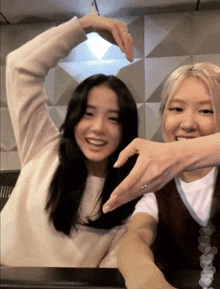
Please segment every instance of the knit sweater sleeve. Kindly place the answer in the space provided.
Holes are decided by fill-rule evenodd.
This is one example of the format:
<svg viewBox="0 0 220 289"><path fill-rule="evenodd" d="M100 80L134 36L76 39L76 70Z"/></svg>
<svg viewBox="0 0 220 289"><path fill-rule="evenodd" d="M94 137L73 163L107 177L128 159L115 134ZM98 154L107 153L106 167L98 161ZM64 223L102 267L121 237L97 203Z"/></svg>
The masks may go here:
<svg viewBox="0 0 220 289"><path fill-rule="evenodd" d="M59 60L69 54L74 47L87 38L77 18L74 18L69 21L56 27L50 29L44 32L22 46L18 49L12 52L7 56L6 77L6 84L7 98L10 115L15 135L17 147L22 167L34 157L35 155L52 142L59 137L59 133L49 117L49 111L46 102L46 97L44 87L45 78L48 72L52 67L56 66Z"/></svg>
<svg viewBox="0 0 220 289"><path fill-rule="evenodd" d="M127 220L125 224L114 228L115 232L116 232L114 237L107 251L105 256L98 266L101 268L117 268L117 254L119 243L122 237L125 233L127 229L127 227L129 220Z"/></svg>

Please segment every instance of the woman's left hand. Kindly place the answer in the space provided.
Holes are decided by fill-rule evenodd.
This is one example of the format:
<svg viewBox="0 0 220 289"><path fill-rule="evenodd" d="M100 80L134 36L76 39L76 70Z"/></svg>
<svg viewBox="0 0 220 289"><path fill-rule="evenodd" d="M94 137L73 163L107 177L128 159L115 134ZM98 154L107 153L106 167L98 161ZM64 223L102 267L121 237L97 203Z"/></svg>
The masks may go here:
<svg viewBox="0 0 220 289"><path fill-rule="evenodd" d="M130 62L133 61L133 40L128 30L128 29L127 25L123 22L116 20L100 16L99 16L95 13L91 13L87 14L81 18L79 20L85 32L85 33L96 32L107 41L112 43L118 45L122 52L126 53L126 57Z"/></svg>
<svg viewBox="0 0 220 289"><path fill-rule="evenodd" d="M146 193L154 192L160 189L176 175L183 171L187 166L187 160L191 157L191 153L187 153L187 147L185 146L185 142L176 142L162 143L136 138L120 153L117 163L113 167L119 167L125 164L128 159L135 154L139 154L135 165L129 174L115 189L112 193L109 200L104 205L103 210L105 213L114 209Z"/></svg>

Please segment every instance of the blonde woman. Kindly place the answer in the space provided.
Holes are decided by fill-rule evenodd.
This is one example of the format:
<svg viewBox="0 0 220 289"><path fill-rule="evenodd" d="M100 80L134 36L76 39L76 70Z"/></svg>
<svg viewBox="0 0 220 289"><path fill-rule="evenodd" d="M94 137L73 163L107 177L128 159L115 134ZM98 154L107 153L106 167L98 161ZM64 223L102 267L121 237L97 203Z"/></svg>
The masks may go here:
<svg viewBox="0 0 220 289"><path fill-rule="evenodd" d="M217 166L212 166L183 172L166 184L163 188L144 195L136 206L135 211L130 221L128 231L120 243L118 254L118 266L125 279L128 289L144 288L159 289L169 289L174 288L166 279L166 275L161 272L173 270L202 270L202 256L212 257L210 269L214 274L215 269L220 268L220 254L216 251L220 246L220 173ZM220 126L219 112L220 90L220 71L219 67L209 63L197 63L197 64L183 66L174 71L168 79L163 89L160 113L162 135L166 143L182 143L187 146L191 139L201 138L218 133ZM202 140L197 147L198 152L203 146ZM206 239L206 245L202 243Z"/></svg>

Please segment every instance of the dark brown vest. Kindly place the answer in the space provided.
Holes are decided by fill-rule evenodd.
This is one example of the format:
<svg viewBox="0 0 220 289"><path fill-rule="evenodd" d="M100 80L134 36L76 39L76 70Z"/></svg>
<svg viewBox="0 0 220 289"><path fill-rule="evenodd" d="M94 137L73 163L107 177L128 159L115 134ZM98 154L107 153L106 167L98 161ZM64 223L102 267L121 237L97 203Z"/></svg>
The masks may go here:
<svg viewBox="0 0 220 289"><path fill-rule="evenodd" d="M200 237L202 226L195 221L185 206L177 190L174 179L166 185L166 186L155 193L159 209L159 219L156 239L151 247L155 257L155 261L159 268L164 269L178 269L201 270L200 259L203 254L200 250L198 238ZM218 253L214 256L213 265L216 269L220 267L220 168L217 175L211 211L211 215L210 220L215 230L210 236L210 240L209 243L211 247L218 247Z"/></svg>

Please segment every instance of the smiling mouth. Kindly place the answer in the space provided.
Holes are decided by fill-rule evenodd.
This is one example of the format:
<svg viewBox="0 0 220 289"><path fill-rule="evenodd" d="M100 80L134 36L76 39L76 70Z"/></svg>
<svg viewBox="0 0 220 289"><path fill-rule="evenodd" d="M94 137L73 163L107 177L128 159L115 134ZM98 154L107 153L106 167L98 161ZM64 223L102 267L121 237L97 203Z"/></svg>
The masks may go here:
<svg viewBox="0 0 220 289"><path fill-rule="evenodd" d="M175 137L176 141L186 140L196 138L194 137Z"/></svg>
<svg viewBox="0 0 220 289"><path fill-rule="evenodd" d="M90 139L86 139L86 141L90 144L101 147L107 144L107 142L103 140Z"/></svg>

